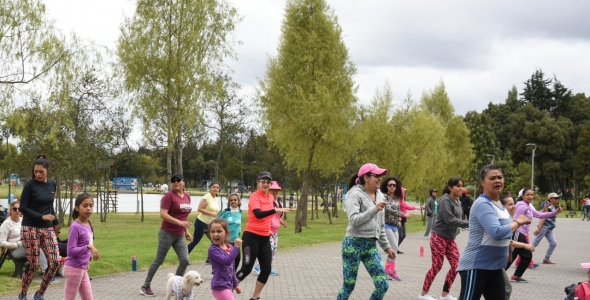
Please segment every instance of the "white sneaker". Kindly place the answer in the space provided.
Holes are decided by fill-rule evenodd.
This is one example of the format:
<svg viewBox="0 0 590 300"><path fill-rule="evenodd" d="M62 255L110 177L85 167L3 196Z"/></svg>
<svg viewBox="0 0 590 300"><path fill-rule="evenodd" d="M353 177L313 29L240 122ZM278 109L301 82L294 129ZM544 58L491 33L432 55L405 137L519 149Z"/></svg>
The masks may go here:
<svg viewBox="0 0 590 300"><path fill-rule="evenodd" d="M447 295L443 297L442 295L439 299L440 300L457 300L457 298L456 298L450 294L447 294Z"/></svg>
<svg viewBox="0 0 590 300"><path fill-rule="evenodd" d="M422 300L436 300L436 299L429 295L430 294L420 295L419 293L419 298L417 299Z"/></svg>

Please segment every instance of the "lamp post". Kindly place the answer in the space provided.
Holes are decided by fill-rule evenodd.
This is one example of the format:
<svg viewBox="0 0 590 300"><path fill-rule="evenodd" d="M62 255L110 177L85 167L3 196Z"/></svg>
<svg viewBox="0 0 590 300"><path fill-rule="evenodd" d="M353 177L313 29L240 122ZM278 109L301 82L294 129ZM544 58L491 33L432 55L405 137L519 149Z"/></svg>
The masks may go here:
<svg viewBox="0 0 590 300"><path fill-rule="evenodd" d="M531 182L531 188L534 192L534 162L535 152L537 148L537 145L534 143L529 143L524 146L534 146L533 150L532 151L532 165Z"/></svg>
<svg viewBox="0 0 590 300"><path fill-rule="evenodd" d="M486 154L487 157L492 157L491 164L494 164L495 156L491 154Z"/></svg>

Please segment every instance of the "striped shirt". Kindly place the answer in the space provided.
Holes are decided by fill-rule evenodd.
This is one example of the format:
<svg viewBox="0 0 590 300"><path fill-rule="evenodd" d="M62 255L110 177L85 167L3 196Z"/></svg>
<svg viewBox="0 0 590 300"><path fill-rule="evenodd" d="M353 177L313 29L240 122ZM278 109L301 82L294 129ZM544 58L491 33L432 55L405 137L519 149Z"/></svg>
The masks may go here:
<svg viewBox="0 0 590 300"><path fill-rule="evenodd" d="M477 269L492 270L503 269L506 265L508 258L508 249L512 233L510 223L512 220L508 212L503 206L499 207L495 204L487 196L482 194L478 198L472 205L469 221L469 236L466 249L461 254L457 271Z"/></svg>

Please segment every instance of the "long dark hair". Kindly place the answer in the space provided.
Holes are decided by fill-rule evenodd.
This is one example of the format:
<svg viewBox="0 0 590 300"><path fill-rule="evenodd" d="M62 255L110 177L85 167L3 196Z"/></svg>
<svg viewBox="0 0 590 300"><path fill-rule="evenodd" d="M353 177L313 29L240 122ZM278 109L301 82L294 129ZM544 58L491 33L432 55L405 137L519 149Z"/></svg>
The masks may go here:
<svg viewBox="0 0 590 300"><path fill-rule="evenodd" d="M506 194L502 194L504 195L501 195L499 199L502 204L502 205L506 205L506 200L509 198L515 199L510 195Z"/></svg>
<svg viewBox="0 0 590 300"><path fill-rule="evenodd" d="M486 178L485 177L490 170L499 170L502 174L503 176L503 169L499 166L495 164L489 164L491 165L487 165L482 168L479 173L480 181L484 180ZM477 195L475 196L483 194L483 185L480 184L477 190Z"/></svg>
<svg viewBox="0 0 590 300"><path fill-rule="evenodd" d="M394 192L394 196L400 199L401 199L402 195L402 185L401 180L396 177L392 176L391 176L382 181L380 188L380 190L383 194L387 194L388 192L388 188L387 186L390 181L395 181L396 185L396 189Z"/></svg>
<svg viewBox="0 0 590 300"><path fill-rule="evenodd" d="M450 196L450 187L452 187L457 185L460 183L464 183L463 179L459 177L450 177L448 181L446 186L443 189L443 194L449 194Z"/></svg>
<svg viewBox="0 0 590 300"><path fill-rule="evenodd" d="M41 154L36 157L36 159L33 164L32 169L32 175L33 179L35 177L34 168L35 166L39 165L46 169L47 170L49 170L49 162L46 157L46 156Z"/></svg>
<svg viewBox="0 0 590 300"><path fill-rule="evenodd" d="M348 188L349 190L358 183L356 183L357 177L359 180L359 184L363 185L365 184L364 175L359 178L358 175L359 174L353 174L348 183Z"/></svg>
<svg viewBox="0 0 590 300"><path fill-rule="evenodd" d="M79 208L83 201L87 199L89 199L93 200L92 196L90 194L86 193L80 193L76 198L74 203L75 207ZM79 212L75 209L73 209L72 214L72 219L76 220L79 216ZM93 229L91 222L88 220L91 231L94 232Z"/></svg>
<svg viewBox="0 0 590 300"><path fill-rule="evenodd" d="M534 194L534 191L530 188L524 188L522 191L521 197L520 195L517 200L516 201L516 202L521 201L525 200L523 199L525 198L523 198L526 192L529 191L533 191Z"/></svg>

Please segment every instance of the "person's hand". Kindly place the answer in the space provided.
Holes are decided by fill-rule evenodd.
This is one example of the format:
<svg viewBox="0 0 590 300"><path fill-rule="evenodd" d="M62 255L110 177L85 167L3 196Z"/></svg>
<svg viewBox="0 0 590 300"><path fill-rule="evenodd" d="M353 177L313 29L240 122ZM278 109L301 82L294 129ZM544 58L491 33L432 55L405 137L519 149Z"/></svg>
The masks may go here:
<svg viewBox="0 0 590 300"><path fill-rule="evenodd" d="M404 217L407 219L408 219L412 216L411 215L408 211L408 213L404 213Z"/></svg>
<svg viewBox="0 0 590 300"><path fill-rule="evenodd" d="M190 241L191 242L193 241L193 237L189 232L185 232L185 236L186 240Z"/></svg>
<svg viewBox="0 0 590 300"><path fill-rule="evenodd" d="M392 248L388 248L386 252L388 253L388 257L393 258L391 259L395 259L397 254L396 253Z"/></svg>
<svg viewBox="0 0 590 300"><path fill-rule="evenodd" d="M53 222L55 220L55 216L51 214L46 214L48 215L43 215L42 218L43 221Z"/></svg>
<svg viewBox="0 0 590 300"><path fill-rule="evenodd" d="M177 220L177 225L178 225L184 228L190 228L191 225L190 222L186 221L183 221Z"/></svg>
<svg viewBox="0 0 590 300"><path fill-rule="evenodd" d="M241 294L242 290L241 291L241 287L237 286L238 287L233 288L233 292L234 290L237 294Z"/></svg>
<svg viewBox="0 0 590 300"><path fill-rule="evenodd" d="M561 207L557 208L556 213L557 211L557 214L561 213L563 210L564 209L560 206Z"/></svg>
<svg viewBox="0 0 590 300"><path fill-rule="evenodd" d="M380 202L376 204L376 207L378 211L380 211L384 209L386 205L386 202Z"/></svg>
<svg viewBox="0 0 590 300"><path fill-rule="evenodd" d="M534 235L538 235L540 232L540 228L538 228L534 231Z"/></svg>
<svg viewBox="0 0 590 300"><path fill-rule="evenodd" d="M275 212L279 213L283 213L290 212L291 210L291 208L277 208L276 207Z"/></svg>
<svg viewBox="0 0 590 300"><path fill-rule="evenodd" d="M100 255L99 257L99 252L97 250L94 246L95 245L89 245L88 247L92 253L92 257L95 261L99 259Z"/></svg>
<svg viewBox="0 0 590 300"><path fill-rule="evenodd" d="M60 228L61 228L59 224L57 225L53 225L53 228L56 235L56 236L60 237L59 236L61 232L60 233Z"/></svg>
<svg viewBox="0 0 590 300"><path fill-rule="evenodd" d="M535 250L535 247L533 245L529 244L525 244L524 248L532 252L536 251Z"/></svg>
<svg viewBox="0 0 590 300"><path fill-rule="evenodd" d="M524 215L521 215L514 220L518 222L518 223L522 225L526 224L530 224L531 222L531 220Z"/></svg>
<svg viewBox="0 0 590 300"><path fill-rule="evenodd" d="M401 222L398 222L397 225L398 228L401 228L402 226Z"/></svg>
<svg viewBox="0 0 590 300"><path fill-rule="evenodd" d="M234 246L240 248L242 245L243 240L239 238L235 238L237 239L234 242Z"/></svg>
<svg viewBox="0 0 590 300"><path fill-rule="evenodd" d="M286 222L281 219L280 222L283 227L284 225L284 228L287 228L287 222Z"/></svg>

